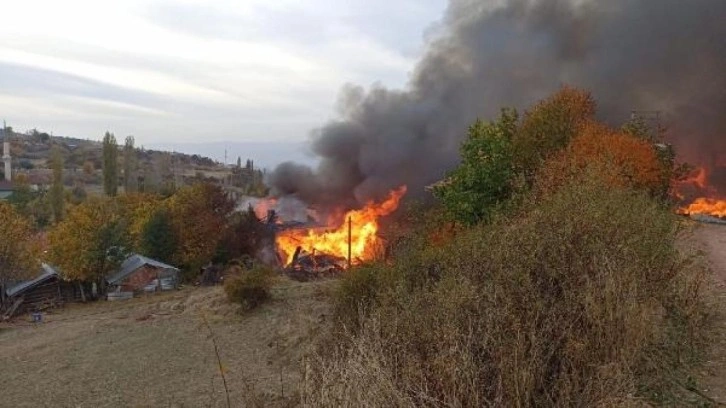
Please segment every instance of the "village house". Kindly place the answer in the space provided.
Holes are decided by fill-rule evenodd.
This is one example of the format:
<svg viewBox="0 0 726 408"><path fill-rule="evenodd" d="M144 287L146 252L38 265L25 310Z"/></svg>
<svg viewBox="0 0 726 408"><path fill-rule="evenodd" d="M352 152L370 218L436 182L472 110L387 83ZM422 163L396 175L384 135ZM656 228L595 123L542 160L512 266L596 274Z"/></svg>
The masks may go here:
<svg viewBox="0 0 726 408"><path fill-rule="evenodd" d="M29 312L38 311L61 306L66 303L84 301L91 295L91 289L88 285L64 280L54 268L47 264L42 264L41 273L33 279L16 283L5 290L3 318L8 319L15 315Z"/></svg>
<svg viewBox="0 0 726 408"><path fill-rule="evenodd" d="M170 265L154 260L138 254L134 254L126 259L116 273L107 278L109 299L128 298L132 297L134 293L138 293L171 290L177 288L179 283L179 269Z"/></svg>

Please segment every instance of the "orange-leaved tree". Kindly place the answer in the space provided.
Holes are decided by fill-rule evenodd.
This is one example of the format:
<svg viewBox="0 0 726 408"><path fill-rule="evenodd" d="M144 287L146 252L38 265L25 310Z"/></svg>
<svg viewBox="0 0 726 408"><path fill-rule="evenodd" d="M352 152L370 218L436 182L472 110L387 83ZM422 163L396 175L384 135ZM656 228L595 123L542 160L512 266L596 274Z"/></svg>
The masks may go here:
<svg viewBox="0 0 726 408"><path fill-rule="evenodd" d="M538 177L538 186L541 193L552 192L570 180L579 176L584 172L594 172L610 186L632 188L646 191L655 195L660 191L664 179L667 175L652 143L594 121L589 121L583 124L578 134L564 150L553 156L547 161Z"/></svg>

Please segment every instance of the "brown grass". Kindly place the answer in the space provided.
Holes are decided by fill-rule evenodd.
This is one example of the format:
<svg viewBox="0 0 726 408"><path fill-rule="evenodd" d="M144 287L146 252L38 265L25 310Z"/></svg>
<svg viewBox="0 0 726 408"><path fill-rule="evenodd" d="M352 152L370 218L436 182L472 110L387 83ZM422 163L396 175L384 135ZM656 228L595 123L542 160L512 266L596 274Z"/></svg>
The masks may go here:
<svg viewBox="0 0 726 408"><path fill-rule="evenodd" d="M380 265L372 280L373 266L361 271L366 277L348 278L337 306L339 344L333 353L328 350L308 364L304 399L306 406L515 406L522 407L575 406L604 407L617 406L678 405L700 398L689 392L688 366L698 358L704 316L701 298L702 269L675 248L679 226L669 211L642 194L606 188L600 183L589 181L565 189L518 217L460 234L445 249L418 248L390 267Z"/></svg>

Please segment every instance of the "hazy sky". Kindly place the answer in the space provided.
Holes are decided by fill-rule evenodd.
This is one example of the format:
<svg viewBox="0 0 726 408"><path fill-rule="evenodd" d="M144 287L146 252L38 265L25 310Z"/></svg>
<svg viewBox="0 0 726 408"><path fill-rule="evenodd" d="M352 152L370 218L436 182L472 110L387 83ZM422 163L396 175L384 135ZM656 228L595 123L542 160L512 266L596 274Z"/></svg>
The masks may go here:
<svg viewBox="0 0 726 408"><path fill-rule="evenodd" d="M120 139L132 133L140 145L167 144L175 142L305 140L309 131L335 115L334 107L338 91L346 82L368 86L376 82L393 87L403 87L423 47L425 32L443 15L446 0L268 0L208 1L133 0L117 1L78 0L48 1L3 1L0 29L0 116L17 129L37 128L62 135L99 138L108 128Z"/></svg>

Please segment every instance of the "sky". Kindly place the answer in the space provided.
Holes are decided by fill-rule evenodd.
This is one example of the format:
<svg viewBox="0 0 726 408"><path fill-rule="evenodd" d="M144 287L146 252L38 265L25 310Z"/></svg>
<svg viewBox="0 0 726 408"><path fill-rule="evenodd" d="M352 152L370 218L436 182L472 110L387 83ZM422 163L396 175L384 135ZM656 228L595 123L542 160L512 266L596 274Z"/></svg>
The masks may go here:
<svg viewBox="0 0 726 408"><path fill-rule="evenodd" d="M102 1L94 0L67 0L11 1L1 0L3 21L0 27L0 116L18 131L35 128L55 134L99 140L107 129L121 139L132 134L139 145L173 148L216 146L218 160L220 146L249 143L260 146L284 143L297 147L308 138L309 132L335 116L335 103L341 88L349 83L368 87L376 83L395 88L404 87L415 64L423 52L426 33L433 29L445 10L446 0L273 0L147 0Z"/></svg>

